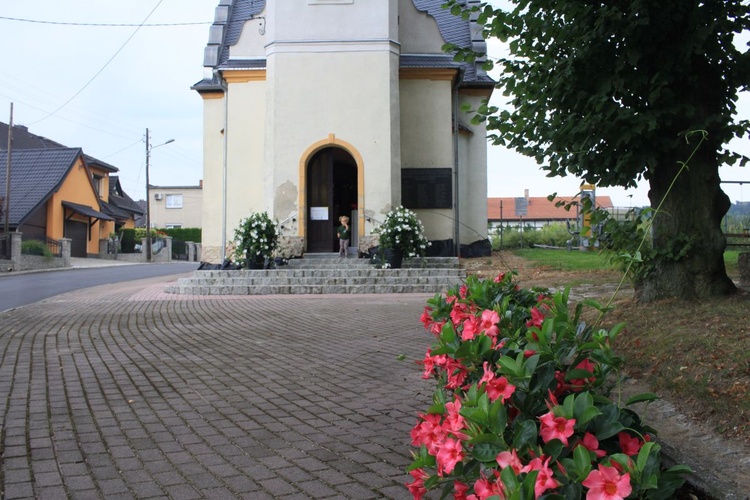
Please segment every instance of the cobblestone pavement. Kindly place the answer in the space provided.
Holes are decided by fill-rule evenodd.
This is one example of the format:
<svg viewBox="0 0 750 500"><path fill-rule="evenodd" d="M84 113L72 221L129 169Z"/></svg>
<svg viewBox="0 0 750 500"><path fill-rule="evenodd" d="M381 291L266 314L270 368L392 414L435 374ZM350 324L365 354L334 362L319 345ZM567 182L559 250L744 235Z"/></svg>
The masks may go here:
<svg viewBox="0 0 750 500"><path fill-rule="evenodd" d="M15 498L173 498L178 499L209 498L354 498L411 498L403 485L408 479L409 433L418 412L427 406L432 390L412 360L421 359L431 340L419 322L426 295L213 297L196 298L163 294L164 277L72 292L0 314L0 420L0 497Z"/></svg>

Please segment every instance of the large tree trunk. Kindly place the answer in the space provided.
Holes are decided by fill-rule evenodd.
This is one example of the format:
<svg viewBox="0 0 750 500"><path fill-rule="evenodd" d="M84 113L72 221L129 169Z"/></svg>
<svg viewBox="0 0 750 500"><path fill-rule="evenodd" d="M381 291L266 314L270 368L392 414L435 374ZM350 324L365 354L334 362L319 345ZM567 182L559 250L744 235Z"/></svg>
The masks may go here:
<svg viewBox="0 0 750 500"><path fill-rule="evenodd" d="M656 208L664 197L673 179L677 176L675 183L665 200L660 211L655 215L652 234L654 248L668 251L680 237L688 237L689 252L681 260L659 259L655 268L635 285L636 300L647 302L667 298L676 298L691 300L731 294L736 291L736 287L726 273L723 256L726 240L720 228L721 220L731 206L729 198L721 189L715 150L706 144L690 161L687 168L680 172L680 165L672 158L670 167L666 162L660 162L660 166L649 180L650 186L649 196L652 207ZM688 159L692 148L677 153L682 155L682 162Z"/></svg>

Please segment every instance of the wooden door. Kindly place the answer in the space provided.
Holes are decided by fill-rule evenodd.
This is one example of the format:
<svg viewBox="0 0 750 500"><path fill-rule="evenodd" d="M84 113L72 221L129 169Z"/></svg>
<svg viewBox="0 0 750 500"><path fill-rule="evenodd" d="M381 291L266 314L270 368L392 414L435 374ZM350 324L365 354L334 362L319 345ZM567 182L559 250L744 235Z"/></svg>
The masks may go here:
<svg viewBox="0 0 750 500"><path fill-rule="evenodd" d="M332 200L332 181L333 171L332 167L333 159L329 148L319 152L313 157L308 166L307 179L307 251L312 253L321 252L334 252L333 240L335 233L333 216L331 212Z"/></svg>

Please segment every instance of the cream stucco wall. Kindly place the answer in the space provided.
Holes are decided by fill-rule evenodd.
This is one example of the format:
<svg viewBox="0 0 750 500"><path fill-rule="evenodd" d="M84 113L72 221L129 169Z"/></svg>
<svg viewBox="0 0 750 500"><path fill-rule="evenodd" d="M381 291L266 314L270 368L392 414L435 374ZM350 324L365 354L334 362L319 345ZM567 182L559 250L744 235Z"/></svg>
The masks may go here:
<svg viewBox="0 0 750 500"><path fill-rule="evenodd" d="M469 225L486 216L485 129L460 139L458 155L453 134L453 85L457 72L451 69L399 70L399 57L401 53L440 54L443 41L434 18L416 9L411 0L346 1L280 0L267 3L261 19L247 21L237 44L230 48L230 60L265 59L265 70L222 70L229 86L226 95L218 99L204 99L204 172L203 247L205 260L217 262L221 254L222 224L226 227L225 239L230 242L238 221L252 212L265 211L279 221L296 215L293 234L305 237L306 199L306 163L318 149L329 146L345 148L355 159L361 173L359 183L360 232L368 236L377 225L365 221L368 216L377 221L390 209L401 203L401 168L454 168L457 155L460 160L459 174L467 177L458 184L462 194L460 213ZM454 209L418 211L430 239L441 240L454 238ZM224 131L227 142L226 220L222 219ZM470 243L479 238L461 233L461 243ZM224 105L230 110L225 122ZM486 231L486 222L478 226Z"/></svg>
<svg viewBox="0 0 750 500"><path fill-rule="evenodd" d="M452 104L453 83L445 73L435 73L424 72L401 80L402 168L455 168L452 122L453 109ZM425 226L426 237L431 240L446 240L454 237L454 209L423 209L414 211Z"/></svg>
<svg viewBox="0 0 750 500"><path fill-rule="evenodd" d="M150 199L149 206L151 210L150 222L154 228L165 228L172 225L178 225L185 228L194 228L201 227L202 221L202 189L198 186L171 187L159 186L152 186L149 190ZM182 195L182 208L167 208L167 195ZM155 199L158 193L160 199Z"/></svg>
<svg viewBox="0 0 750 500"><path fill-rule="evenodd" d="M225 122L224 118L225 98L224 93L211 93L203 95L204 108L203 113L203 160L204 164L203 173L202 235L203 242L202 259L211 262L220 262L222 254L221 249L222 235L223 201L223 169L224 157L223 146Z"/></svg>
<svg viewBox="0 0 750 500"><path fill-rule="evenodd" d="M399 30L400 36L401 52L405 54L443 54L441 47L445 42L442 38L436 20L425 12L418 11L411 0L399 2Z"/></svg>

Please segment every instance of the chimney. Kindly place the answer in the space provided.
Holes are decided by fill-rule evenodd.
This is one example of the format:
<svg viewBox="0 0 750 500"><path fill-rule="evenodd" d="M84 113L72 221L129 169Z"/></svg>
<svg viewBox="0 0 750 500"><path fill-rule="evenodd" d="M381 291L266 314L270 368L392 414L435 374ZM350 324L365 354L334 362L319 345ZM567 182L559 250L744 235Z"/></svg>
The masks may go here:
<svg viewBox="0 0 750 500"><path fill-rule="evenodd" d="M199 182L199 188L202 189L203 189L203 179L200 179Z"/></svg>
<svg viewBox="0 0 750 500"><path fill-rule="evenodd" d="M524 189L524 196L528 201L529 195L529 189Z"/></svg>

